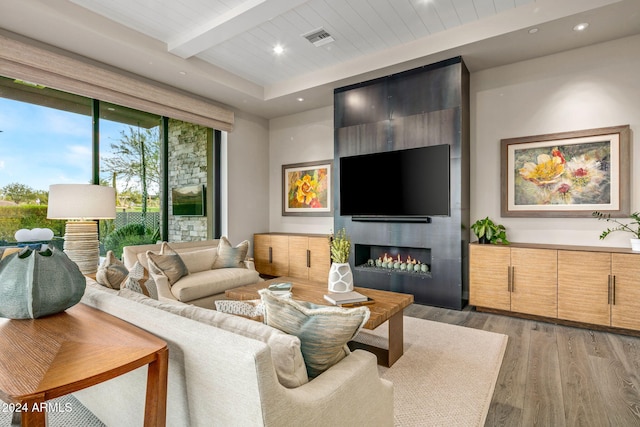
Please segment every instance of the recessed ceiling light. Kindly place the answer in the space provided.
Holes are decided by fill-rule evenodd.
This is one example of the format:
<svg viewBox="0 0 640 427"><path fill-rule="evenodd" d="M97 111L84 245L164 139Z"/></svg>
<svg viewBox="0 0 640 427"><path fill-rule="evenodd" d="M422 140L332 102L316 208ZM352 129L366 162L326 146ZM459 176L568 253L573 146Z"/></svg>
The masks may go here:
<svg viewBox="0 0 640 427"><path fill-rule="evenodd" d="M573 30L576 31L582 31L586 30L586 28L590 25L587 23L580 23L573 27Z"/></svg>
<svg viewBox="0 0 640 427"><path fill-rule="evenodd" d="M280 45L276 45L273 49L274 53L278 54L278 55L283 53L284 52L284 48Z"/></svg>
<svg viewBox="0 0 640 427"><path fill-rule="evenodd" d="M185 76L187 73L184 71L179 71L179 74Z"/></svg>
<svg viewBox="0 0 640 427"><path fill-rule="evenodd" d="M305 98L299 97L298 96L297 101L302 102L305 100L303 99Z"/></svg>
<svg viewBox="0 0 640 427"><path fill-rule="evenodd" d="M538 32L540 30L537 28L532 28L528 30L529 35L530 34L534 34Z"/></svg>

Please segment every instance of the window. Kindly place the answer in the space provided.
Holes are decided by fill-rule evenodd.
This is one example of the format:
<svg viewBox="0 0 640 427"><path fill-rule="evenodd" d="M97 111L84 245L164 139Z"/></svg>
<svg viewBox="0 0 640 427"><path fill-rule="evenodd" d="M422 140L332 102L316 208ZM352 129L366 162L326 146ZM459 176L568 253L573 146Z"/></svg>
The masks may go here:
<svg viewBox="0 0 640 427"><path fill-rule="evenodd" d="M134 238L144 243L156 242L159 225L160 141L160 116L86 98L30 83L0 77L0 205L8 207L0 212L0 241L12 242L16 231L21 228L51 228L56 236L64 236L64 221L46 220L46 213L49 185L61 183L92 183L94 179L94 140L98 142L97 146L100 184L116 187L118 216L114 221L105 220L100 222L100 239L103 244L102 253L111 248L119 256L121 248L118 236L109 237L115 230L130 224L145 225L145 234ZM94 109L99 111L99 133L94 137L93 121Z"/></svg>

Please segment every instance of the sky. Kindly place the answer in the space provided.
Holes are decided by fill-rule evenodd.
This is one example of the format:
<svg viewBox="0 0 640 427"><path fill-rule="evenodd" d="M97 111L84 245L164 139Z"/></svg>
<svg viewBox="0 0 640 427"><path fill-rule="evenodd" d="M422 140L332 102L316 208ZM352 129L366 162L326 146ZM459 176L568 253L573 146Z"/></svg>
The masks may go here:
<svg viewBox="0 0 640 427"><path fill-rule="evenodd" d="M10 183L18 182L37 190L48 191L49 185L67 183L90 183L92 178L91 150L92 144L92 117L12 100L0 97L0 153L0 188ZM108 143L120 140L120 132L128 127L122 124L100 120L101 150L109 147Z"/></svg>

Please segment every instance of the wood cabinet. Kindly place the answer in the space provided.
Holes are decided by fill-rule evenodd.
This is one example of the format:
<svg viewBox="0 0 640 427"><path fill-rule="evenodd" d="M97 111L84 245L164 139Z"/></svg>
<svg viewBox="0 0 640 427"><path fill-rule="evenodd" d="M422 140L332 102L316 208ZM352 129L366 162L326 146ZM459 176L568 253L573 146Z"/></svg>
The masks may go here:
<svg viewBox="0 0 640 427"><path fill-rule="evenodd" d="M330 266L329 235L292 234L282 233L261 233L254 235L254 260L257 271L263 275L276 276L287 276L319 282L326 282Z"/></svg>
<svg viewBox="0 0 640 427"><path fill-rule="evenodd" d="M640 332L640 253L628 249L515 243L510 245L481 245L473 242L469 248L469 303L480 309L496 310L533 315L608 328L621 328Z"/></svg>
<svg viewBox="0 0 640 427"><path fill-rule="evenodd" d="M640 330L640 254L629 254L602 252L561 251L558 254L559 273L558 278L558 318L592 324L630 329Z"/></svg>
<svg viewBox="0 0 640 427"><path fill-rule="evenodd" d="M485 245L471 245L470 250L470 304L484 307L549 317L556 317L557 311L557 272L556 251L543 249L513 248L507 246Z"/></svg>

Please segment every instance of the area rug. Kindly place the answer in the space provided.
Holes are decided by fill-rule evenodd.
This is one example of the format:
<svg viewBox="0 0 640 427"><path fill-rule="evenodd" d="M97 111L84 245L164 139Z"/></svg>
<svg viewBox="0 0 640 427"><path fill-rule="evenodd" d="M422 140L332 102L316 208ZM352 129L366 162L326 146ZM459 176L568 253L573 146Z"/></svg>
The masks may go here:
<svg viewBox="0 0 640 427"><path fill-rule="evenodd" d="M390 368L379 366L380 376L394 383L394 414L396 426L484 426L487 414L507 343L507 335L404 316L404 355ZM372 331L364 330L356 337L356 341L385 348L388 335L387 323Z"/></svg>

